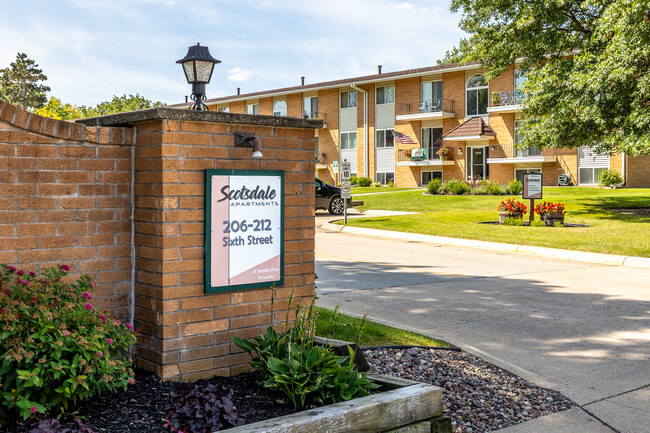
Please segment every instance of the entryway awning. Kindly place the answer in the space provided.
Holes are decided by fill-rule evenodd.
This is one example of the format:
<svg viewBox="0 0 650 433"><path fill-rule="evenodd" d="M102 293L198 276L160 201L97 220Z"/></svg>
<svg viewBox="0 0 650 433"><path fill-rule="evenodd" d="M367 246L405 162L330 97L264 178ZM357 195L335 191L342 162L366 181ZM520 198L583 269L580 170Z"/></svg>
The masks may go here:
<svg viewBox="0 0 650 433"><path fill-rule="evenodd" d="M463 141L474 140L489 139L496 136L495 131L488 125L484 121L481 117L473 117L453 129L443 136L443 141Z"/></svg>

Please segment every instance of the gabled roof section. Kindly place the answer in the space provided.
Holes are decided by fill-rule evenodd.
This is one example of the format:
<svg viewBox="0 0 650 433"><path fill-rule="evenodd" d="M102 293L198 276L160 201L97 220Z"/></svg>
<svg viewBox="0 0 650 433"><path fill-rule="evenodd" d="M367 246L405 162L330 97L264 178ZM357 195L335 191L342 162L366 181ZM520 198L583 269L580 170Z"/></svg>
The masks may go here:
<svg viewBox="0 0 650 433"><path fill-rule="evenodd" d="M482 117L473 117L456 127L443 136L444 140L455 140L453 139L461 140L465 137L478 138L483 138L487 136L496 136L496 134L492 128L483 121Z"/></svg>
<svg viewBox="0 0 650 433"><path fill-rule="evenodd" d="M480 66L480 62L469 62L461 66L456 63L419 68L357 77L343 79L317 83L269 90L209 99L204 102L207 104L213 104L223 102L242 101L240 100L253 99L273 95L294 93L325 88L329 88L340 87L351 84L361 84L369 82L388 80L408 76L414 76L425 75L438 72L449 72L455 70L459 70L472 69ZM183 103L170 105L170 107L190 105Z"/></svg>

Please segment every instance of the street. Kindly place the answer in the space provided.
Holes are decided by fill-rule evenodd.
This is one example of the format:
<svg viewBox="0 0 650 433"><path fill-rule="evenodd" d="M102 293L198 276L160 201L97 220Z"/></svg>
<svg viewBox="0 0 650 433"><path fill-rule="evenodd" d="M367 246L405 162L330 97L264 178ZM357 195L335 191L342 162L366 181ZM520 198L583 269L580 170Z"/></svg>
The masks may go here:
<svg viewBox="0 0 650 433"><path fill-rule="evenodd" d="M328 217L317 212L316 248L317 291L320 305L333 308L338 304L342 312L358 316L366 312L371 320L415 331L450 342L539 385L559 391L583 409L572 409L572 414L555 414L535 421L552 427L554 418L570 418L563 423L584 423L585 417L594 416L613 428L603 431L650 432L650 270L646 269L564 261L519 254L487 251L366 237L324 231L319 226Z"/></svg>

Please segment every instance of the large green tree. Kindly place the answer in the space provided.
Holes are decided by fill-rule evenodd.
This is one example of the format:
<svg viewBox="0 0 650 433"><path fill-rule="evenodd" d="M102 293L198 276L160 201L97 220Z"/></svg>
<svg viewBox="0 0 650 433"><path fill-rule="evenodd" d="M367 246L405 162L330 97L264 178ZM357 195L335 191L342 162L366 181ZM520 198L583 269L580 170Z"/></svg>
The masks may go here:
<svg viewBox="0 0 650 433"><path fill-rule="evenodd" d="M478 60L486 67L488 78L498 76L523 57L521 68L528 72L528 79L523 86L526 100L521 113L527 118L522 128L522 146L562 147L595 146L602 153L622 151L633 155L650 154L650 1L639 0L452 0L451 11L462 11L460 27L470 35L448 54L444 62L464 62Z"/></svg>
<svg viewBox="0 0 650 433"><path fill-rule="evenodd" d="M153 102L150 100L146 99L138 94L134 95L127 95L125 94L119 97L114 95L112 100L99 103L96 107L92 107L81 106L80 109L83 117L93 117L103 115L119 113L127 111L137 111L135 110L164 106L163 102Z"/></svg>
<svg viewBox="0 0 650 433"><path fill-rule="evenodd" d="M50 87L38 83L47 80L47 77L34 61L28 58L25 53L17 53L16 61L11 63L9 67L0 70L0 98L12 104L17 105L24 109L33 110L42 107L47 101L46 92L50 91Z"/></svg>

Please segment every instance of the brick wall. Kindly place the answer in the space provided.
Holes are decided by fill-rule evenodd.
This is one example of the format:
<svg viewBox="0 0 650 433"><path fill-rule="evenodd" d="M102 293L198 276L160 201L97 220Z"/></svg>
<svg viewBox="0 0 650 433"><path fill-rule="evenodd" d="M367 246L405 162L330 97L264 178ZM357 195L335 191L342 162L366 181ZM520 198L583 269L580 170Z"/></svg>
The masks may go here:
<svg viewBox="0 0 650 433"><path fill-rule="evenodd" d="M631 187L650 187L650 156L646 155L647 156L627 157L626 162L626 186Z"/></svg>
<svg viewBox="0 0 650 433"><path fill-rule="evenodd" d="M133 129L127 128L92 127L41 117L0 101L0 263L15 264L26 270L40 272L51 266L66 264L71 268L72 278L86 273L98 282L99 286L94 292L96 305L123 319L129 319L131 296L131 153L133 141Z"/></svg>
<svg viewBox="0 0 650 433"><path fill-rule="evenodd" d="M209 376L234 374L249 368L248 356L231 343L233 335L243 338L258 335L271 323L271 288L204 294L204 169L284 170L285 174L285 253L284 286L277 289L276 322L283 321L290 291L294 290L294 298L307 299L314 294L314 152L315 144L313 127L305 129L305 125L315 125L320 122L286 118L265 118L227 113L190 113L178 110L158 109L144 119L132 119L136 129L134 238L136 271L135 280L135 326L140 329L137 351L138 365L164 378L187 381ZM252 132L262 139L264 158L253 160L251 148L234 148L234 132ZM121 123L126 121L116 116L103 121ZM258 124L246 124L250 119L258 119ZM295 124L304 128L284 126Z"/></svg>

